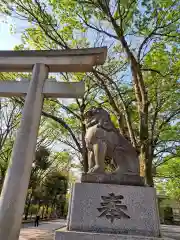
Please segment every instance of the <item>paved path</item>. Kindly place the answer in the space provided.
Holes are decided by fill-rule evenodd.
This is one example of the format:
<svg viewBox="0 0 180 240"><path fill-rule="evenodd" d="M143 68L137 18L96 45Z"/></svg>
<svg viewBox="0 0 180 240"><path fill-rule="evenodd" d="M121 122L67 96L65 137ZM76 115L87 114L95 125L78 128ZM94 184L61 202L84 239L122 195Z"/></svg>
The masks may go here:
<svg viewBox="0 0 180 240"><path fill-rule="evenodd" d="M161 225L161 227L162 235L173 239L180 240L180 226L172 225Z"/></svg>
<svg viewBox="0 0 180 240"><path fill-rule="evenodd" d="M54 238L54 231L59 228L63 227L66 225L66 221L64 220L52 220L54 221L40 222L40 223L39 227L35 227L34 228L33 223L25 224L22 226L20 237L19 240L53 240ZM162 233L162 235L173 239L180 240L180 226L165 225L161 225Z"/></svg>
<svg viewBox="0 0 180 240"><path fill-rule="evenodd" d="M38 227L34 227L34 225L33 223L23 224L22 227L20 235L19 240L53 240L54 232L57 229L65 226L66 225L66 221L64 220L59 220L61 219L57 220L56 220L44 222L40 222L40 224Z"/></svg>

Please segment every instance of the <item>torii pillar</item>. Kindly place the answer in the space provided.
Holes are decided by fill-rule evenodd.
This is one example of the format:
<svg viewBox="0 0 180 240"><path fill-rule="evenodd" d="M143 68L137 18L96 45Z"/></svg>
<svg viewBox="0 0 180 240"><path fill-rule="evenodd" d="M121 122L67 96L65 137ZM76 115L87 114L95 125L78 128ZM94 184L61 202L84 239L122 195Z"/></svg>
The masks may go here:
<svg viewBox="0 0 180 240"><path fill-rule="evenodd" d="M26 95L25 102L20 125L13 148L12 155L6 175L0 199L0 240L18 240L20 231L26 196L30 177L32 164L34 157L42 107L44 97L59 97L74 98L82 97L84 93L84 85L82 82L78 83L63 83L46 80L48 76L48 72L92 72L93 66L103 64L106 58L107 48L95 48L93 49L88 49L56 51L0 51L0 72L24 72L33 71L31 81L25 82L10 81L6 82L2 81L0 85L0 96L9 97Z"/></svg>

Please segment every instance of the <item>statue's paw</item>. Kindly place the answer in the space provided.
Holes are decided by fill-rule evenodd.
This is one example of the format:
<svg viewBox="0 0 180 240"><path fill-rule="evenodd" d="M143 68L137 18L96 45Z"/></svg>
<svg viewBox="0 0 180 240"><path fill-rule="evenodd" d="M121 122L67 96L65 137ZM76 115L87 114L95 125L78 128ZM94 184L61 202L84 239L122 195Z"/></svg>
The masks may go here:
<svg viewBox="0 0 180 240"><path fill-rule="evenodd" d="M92 173L94 168L94 167L90 169L89 170L87 173Z"/></svg>
<svg viewBox="0 0 180 240"><path fill-rule="evenodd" d="M91 173L104 173L104 170L99 166L95 166L91 169Z"/></svg>

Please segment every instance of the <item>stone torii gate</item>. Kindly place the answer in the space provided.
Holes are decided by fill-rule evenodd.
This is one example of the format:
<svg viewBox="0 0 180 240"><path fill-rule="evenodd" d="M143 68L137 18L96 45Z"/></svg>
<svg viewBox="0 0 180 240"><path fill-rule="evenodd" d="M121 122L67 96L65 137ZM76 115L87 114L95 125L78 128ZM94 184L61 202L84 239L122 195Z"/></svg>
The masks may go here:
<svg viewBox="0 0 180 240"><path fill-rule="evenodd" d="M92 72L93 66L103 64L105 60L107 52L107 48L95 48L91 49L87 49L55 51L0 51L0 72L28 72L33 70L31 81L0 81L0 96L4 97L21 96L26 94L25 102L20 125L13 148L12 155L6 175L0 199L0 240L18 240L24 207L29 181L36 145L38 131L44 97L74 98L83 97L85 87L83 82L75 83L73 82L69 83L59 82L47 80L48 72Z"/></svg>

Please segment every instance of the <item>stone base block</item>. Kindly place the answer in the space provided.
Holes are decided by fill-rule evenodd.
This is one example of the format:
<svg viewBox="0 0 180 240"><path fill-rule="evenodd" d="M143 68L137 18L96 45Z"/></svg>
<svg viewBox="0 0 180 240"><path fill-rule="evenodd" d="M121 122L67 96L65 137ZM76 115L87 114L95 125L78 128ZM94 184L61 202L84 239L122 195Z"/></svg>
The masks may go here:
<svg viewBox="0 0 180 240"><path fill-rule="evenodd" d="M111 173L102 173L104 174L96 173L83 173L81 177L81 182L94 183L114 184L124 185L139 186L143 186L145 185L144 180L144 178L140 176L133 174L122 174L122 175Z"/></svg>
<svg viewBox="0 0 180 240"><path fill-rule="evenodd" d="M55 234L55 240L172 240L174 239L166 238L147 237L142 236L128 235L112 234L98 233L84 232L68 231L65 229L59 229L61 230L57 230Z"/></svg>
<svg viewBox="0 0 180 240"><path fill-rule="evenodd" d="M155 189L150 187L130 186L104 184L90 183L76 183L73 188L72 192L68 218L68 230L72 231L104 233L117 234L150 236L159 237L160 235L160 226L157 206Z"/></svg>

